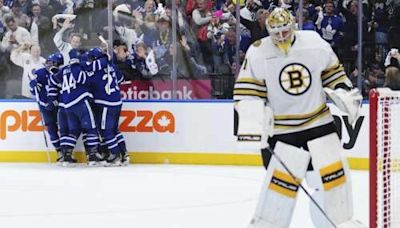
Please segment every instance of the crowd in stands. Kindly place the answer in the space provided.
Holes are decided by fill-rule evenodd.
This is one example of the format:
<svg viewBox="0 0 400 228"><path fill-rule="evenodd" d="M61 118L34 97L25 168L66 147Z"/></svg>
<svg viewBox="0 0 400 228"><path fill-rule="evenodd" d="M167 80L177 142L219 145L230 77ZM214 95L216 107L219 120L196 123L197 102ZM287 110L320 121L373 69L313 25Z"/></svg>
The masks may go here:
<svg viewBox="0 0 400 228"><path fill-rule="evenodd" d="M172 2L168 0L113 0L114 61L125 75L125 80L148 80L161 75L170 76L172 68L172 56L176 55L177 77L183 79L192 79L206 77L224 77L232 84L236 70L251 43L268 35L264 22L270 10L277 6L289 8L296 18L303 30L313 30L319 33L323 39L330 43L343 64L349 76L356 86L358 73L356 66L358 43L357 0L304 0L303 8L299 9L298 0L239 0L240 8L240 23L236 22L236 0L176 0L176 21L172 22ZM16 94L29 97L27 86L31 71L44 63L43 57L71 46L78 49L87 50L101 44L96 34L101 33L107 38L108 25L107 18L107 0L0 0L0 97L10 97ZM363 62L362 81L363 95L366 96L370 88L384 86L385 60L391 49L400 47L400 0L363 0L363 15L362 19L363 37ZM9 91L13 84L22 84L22 92ZM176 23L176 43L172 42L172 23ZM236 59L236 46L239 42L239 60ZM398 57L398 53L393 52L393 57ZM240 34L236 34L238 24Z"/></svg>

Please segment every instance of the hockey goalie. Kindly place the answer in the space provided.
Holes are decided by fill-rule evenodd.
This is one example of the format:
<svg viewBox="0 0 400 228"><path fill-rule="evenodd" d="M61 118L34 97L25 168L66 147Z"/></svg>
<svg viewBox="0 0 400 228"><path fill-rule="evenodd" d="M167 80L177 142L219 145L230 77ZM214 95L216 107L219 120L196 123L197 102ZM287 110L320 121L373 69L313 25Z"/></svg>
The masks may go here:
<svg viewBox="0 0 400 228"><path fill-rule="evenodd" d="M266 173L255 214L247 228L284 228L289 227L298 192L304 178L309 186L317 190L312 194L311 217L317 228L331 227L366 227L353 218L351 180L347 162L342 155L342 148L332 116L326 102L327 94L340 109L348 114L350 121L356 121L362 98L357 90L353 88L332 48L315 31L295 31L295 21L290 12L282 8L275 8L266 20L266 26L270 36L254 42L248 50L236 82L234 92L235 108L239 116L238 135L238 142L261 141L261 151Z"/></svg>

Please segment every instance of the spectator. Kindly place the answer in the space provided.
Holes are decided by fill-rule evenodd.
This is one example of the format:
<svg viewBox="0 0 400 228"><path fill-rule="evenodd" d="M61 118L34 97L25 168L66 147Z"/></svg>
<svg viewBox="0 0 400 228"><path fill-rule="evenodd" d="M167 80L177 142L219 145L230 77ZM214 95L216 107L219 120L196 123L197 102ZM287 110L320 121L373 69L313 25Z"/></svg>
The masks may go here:
<svg viewBox="0 0 400 228"><path fill-rule="evenodd" d="M29 19L31 26L37 26L37 37L38 42L42 48L42 53L46 56L47 56L54 50L54 46L49 44L51 44L52 34L52 28L51 23L49 18L41 14L41 7L39 4L35 3L33 4L32 4L30 17ZM31 33L32 35L32 30Z"/></svg>
<svg viewBox="0 0 400 228"><path fill-rule="evenodd" d="M390 23L389 32L389 46L392 47L400 48L400 5L398 5L394 7L393 12L390 17L390 18L389 25Z"/></svg>
<svg viewBox="0 0 400 228"><path fill-rule="evenodd" d="M6 16L5 21L8 30L5 34L2 40L0 48L2 50L10 51L14 48L25 43L31 43L31 35L28 30L22 27L18 26L14 17L12 16Z"/></svg>
<svg viewBox="0 0 400 228"><path fill-rule="evenodd" d="M228 31L229 25L226 23L222 23L220 19L222 18L222 11L215 11L213 15L211 22L208 26L207 31L207 36L211 43L211 46L213 50L217 50L222 44L225 39L225 35L224 34ZM218 52L214 51L213 54L213 64L214 68L213 71L216 72L216 68L221 65L222 61L222 57Z"/></svg>
<svg viewBox="0 0 400 228"><path fill-rule="evenodd" d="M370 89L381 87L384 85L385 77L385 73L379 65L378 63L373 63L368 69L368 77L364 83L365 85L366 83L366 88L365 86L366 91L363 91L363 94L365 97L368 96L368 93Z"/></svg>
<svg viewBox="0 0 400 228"><path fill-rule="evenodd" d="M41 31L50 29L51 27L51 23L49 18L43 15L42 16L42 12L40 4L35 3L33 4L32 4L30 12L31 12L30 17L31 15L31 20L33 20L38 26Z"/></svg>
<svg viewBox="0 0 400 228"><path fill-rule="evenodd" d="M211 56L213 55L213 51L211 47L211 45L207 37L207 28L212 18L212 13L210 9L208 0L196 0L197 6L193 11L192 14L192 18L194 26L193 29L197 37L197 41L199 42L200 49L203 56L204 61L205 61L208 68L212 68L210 70L210 72L213 67L213 62L212 58L208 58L205 56Z"/></svg>
<svg viewBox="0 0 400 228"><path fill-rule="evenodd" d="M79 33L71 33L69 36L68 42L63 41L63 36L66 30L71 29L75 26L74 25L73 22L72 24L69 18L66 18L63 23L62 27L55 35L53 39L54 43L59 51L62 53L64 60L64 65L69 64L69 52L73 49L79 49L81 45L81 41L82 37Z"/></svg>
<svg viewBox="0 0 400 228"><path fill-rule="evenodd" d="M389 17L388 8L385 1L379 1L379 0L375 3L374 7L374 11L372 20L369 24L369 28L373 30L375 34L375 44L380 56L381 56L380 62L383 62L388 50L388 43L389 21Z"/></svg>
<svg viewBox="0 0 400 228"><path fill-rule="evenodd" d="M17 0L20 5L21 9L21 12L25 14L25 15L29 15L31 10L32 0Z"/></svg>
<svg viewBox="0 0 400 228"><path fill-rule="evenodd" d="M9 7L10 9L13 5L15 3L13 2L17 0L4 0L3 1L5 6Z"/></svg>
<svg viewBox="0 0 400 228"><path fill-rule="evenodd" d="M338 50L338 54L343 60L343 64L349 64L354 65L357 57L358 48L358 1L353 0L349 3L348 8L341 9L341 11L345 17L346 21L344 24L343 29L344 36L343 37L343 43L341 47L342 50ZM364 39L363 40L364 53L367 53L367 45L370 38L368 35L368 31L366 17L363 17L362 23L363 35Z"/></svg>
<svg viewBox="0 0 400 228"><path fill-rule="evenodd" d="M155 6L155 2L152 0L146 0L146 2L144 4L144 9L143 16L146 17L148 15L153 15L156 13L154 12L156 8Z"/></svg>
<svg viewBox="0 0 400 228"><path fill-rule="evenodd" d="M16 3L15 1L11 9L11 13L10 14L14 17L16 22L18 26L21 26L27 29L29 28L29 19L27 15L22 12L20 3L17 1Z"/></svg>
<svg viewBox="0 0 400 228"><path fill-rule="evenodd" d="M324 13L322 19L318 20L317 29L323 39L329 43L336 52L337 48L340 44L343 38L343 23L342 18L335 14L335 6L333 1L332 0L328 0L324 5ZM318 17L321 17L322 12L320 12Z"/></svg>
<svg viewBox="0 0 400 228"><path fill-rule="evenodd" d="M222 45L221 49L223 53L223 64L227 64L230 67L234 66L236 53L236 30L233 26L232 28L229 28L225 35L225 40ZM247 50L250 44L250 38L242 35L241 34L239 43L241 55L240 53L240 57L239 64L241 64L244 59L244 54Z"/></svg>
<svg viewBox="0 0 400 228"><path fill-rule="evenodd" d="M140 43L136 45L136 50L132 55L131 64L133 69L135 69L140 73L142 77L146 78L150 78L156 74L158 73L159 69L157 63L156 64L154 53L152 49L147 47L147 45L143 43Z"/></svg>
<svg viewBox="0 0 400 228"><path fill-rule="evenodd" d="M1 22L4 18L4 16L10 12L10 8L8 6L4 5L4 0L0 0L0 20Z"/></svg>
<svg viewBox="0 0 400 228"><path fill-rule="evenodd" d="M315 31L316 29L314 23L309 17L308 11L305 9L303 9L303 14L301 19L300 18L300 12L298 9L296 17L298 21L298 25L300 20L302 20L302 30L308 30Z"/></svg>
<svg viewBox="0 0 400 228"><path fill-rule="evenodd" d="M258 9L256 13L255 14L255 20L249 20L241 16L240 17L240 23L246 27L250 32L251 41L249 42L253 43L255 41L268 36L268 32L267 32L265 24L266 18L267 18L269 13L268 10L262 9Z"/></svg>
<svg viewBox="0 0 400 228"><path fill-rule="evenodd" d="M16 48L12 50L10 58L13 63L23 68L21 92L21 95L25 97L32 97L29 88L29 83L33 78L33 72L37 69L44 68L45 59L41 56L41 52L40 47L36 45L32 45L28 43L25 43Z"/></svg>
<svg viewBox="0 0 400 228"><path fill-rule="evenodd" d="M387 87L393 90L400 90L400 69L398 64L396 65L391 65L386 68L385 73L385 80L384 87Z"/></svg>

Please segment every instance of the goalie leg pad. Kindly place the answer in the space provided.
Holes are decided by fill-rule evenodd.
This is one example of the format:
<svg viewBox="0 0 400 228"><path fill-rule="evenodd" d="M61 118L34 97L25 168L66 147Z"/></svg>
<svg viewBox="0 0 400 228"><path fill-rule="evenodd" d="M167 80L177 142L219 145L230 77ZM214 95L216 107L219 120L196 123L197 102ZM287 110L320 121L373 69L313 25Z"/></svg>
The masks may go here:
<svg viewBox="0 0 400 228"><path fill-rule="evenodd" d="M322 194L321 205L329 217L336 224L342 223L351 219L353 215L352 195L350 174L346 160L341 157L342 150L339 138L335 133L330 134L308 142L308 145L312 160L313 167L319 172L321 183L320 195ZM318 227L331 227L324 217L322 221L313 221L322 224ZM312 204L311 209L312 213L320 213ZM320 218L322 216L315 216Z"/></svg>
<svg viewBox="0 0 400 228"><path fill-rule="evenodd" d="M254 224L249 227L260 227L256 224L270 224L274 226L265 226L268 227L275 227L284 228L289 227L295 204L300 183L306 172L310 159L309 153L301 149L281 142L278 142L275 147L275 153L279 156L282 161L295 176L297 180L294 180L279 162L273 156L268 167L265 179L262 188L259 200L253 220Z"/></svg>

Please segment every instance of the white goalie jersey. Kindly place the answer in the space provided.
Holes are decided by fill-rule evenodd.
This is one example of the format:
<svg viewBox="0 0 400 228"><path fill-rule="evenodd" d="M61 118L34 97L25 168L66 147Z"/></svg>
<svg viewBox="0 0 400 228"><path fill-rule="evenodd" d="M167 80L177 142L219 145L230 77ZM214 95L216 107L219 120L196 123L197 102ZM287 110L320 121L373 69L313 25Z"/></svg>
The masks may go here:
<svg viewBox="0 0 400 228"><path fill-rule="evenodd" d="M316 127L332 122L333 118L326 103L326 96L322 87L328 87L333 89L339 83L345 83L351 86L351 83L337 57L328 43L323 40L316 32L310 31L295 31L295 38L287 55L281 52L272 42L270 37L264 38L253 43L247 51L246 56L235 84L234 93L234 101L259 99L267 101L273 111L274 117L274 134L282 134L296 132Z"/></svg>

